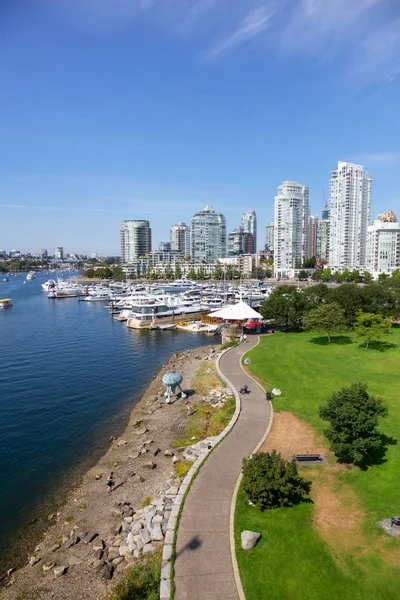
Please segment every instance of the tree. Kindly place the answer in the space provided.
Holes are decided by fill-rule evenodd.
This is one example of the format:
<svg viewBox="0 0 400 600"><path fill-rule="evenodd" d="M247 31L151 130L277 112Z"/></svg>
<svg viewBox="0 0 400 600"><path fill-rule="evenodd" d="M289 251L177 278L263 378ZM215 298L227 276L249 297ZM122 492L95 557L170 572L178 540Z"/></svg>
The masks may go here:
<svg viewBox="0 0 400 600"><path fill-rule="evenodd" d="M330 268L328 267L326 268L324 268L322 272L322 279L325 283L326 282L330 281L332 277L332 273Z"/></svg>
<svg viewBox="0 0 400 600"><path fill-rule="evenodd" d="M181 279L182 277L182 272L181 265L178 263L176 263L175 270L175 279Z"/></svg>
<svg viewBox="0 0 400 600"><path fill-rule="evenodd" d="M218 280L219 280L223 279L224 275L224 274L221 263L218 261L217 260L216 266L214 270L212 275L213 279Z"/></svg>
<svg viewBox="0 0 400 600"><path fill-rule="evenodd" d="M372 276L369 272L365 271L363 275L363 280L365 284L368 284L372 282Z"/></svg>
<svg viewBox="0 0 400 600"><path fill-rule="evenodd" d="M324 434L330 442L331 449L345 462L361 463L370 453L379 451L383 446L383 442L377 428L378 418L387 416L388 412L381 399L376 399L368 394L366 384L356 383L333 394L328 400L326 405L319 408L319 416L330 424L329 428L325 430Z"/></svg>
<svg viewBox="0 0 400 600"><path fill-rule="evenodd" d="M164 273L165 278L169 280L170 279L172 279L173 275L172 267L171 267L170 263L168 263L165 268Z"/></svg>
<svg viewBox="0 0 400 600"><path fill-rule="evenodd" d="M329 289L327 285L323 283L321 283L311 286L304 290L303 289L303 294L306 300L306 303L308 310L315 308L323 303L329 292Z"/></svg>
<svg viewBox="0 0 400 600"><path fill-rule="evenodd" d="M267 268L265 271L265 277L269 279L270 278L272 278L273 274L272 270Z"/></svg>
<svg viewBox="0 0 400 600"><path fill-rule="evenodd" d="M202 280L206 277L205 276L204 270L202 265L201 264L197 274L197 278L200 280Z"/></svg>
<svg viewBox="0 0 400 600"><path fill-rule="evenodd" d="M298 279L301 280L307 280L309 276L309 272L305 271L306 270L301 270L298 275Z"/></svg>
<svg viewBox="0 0 400 600"><path fill-rule="evenodd" d="M259 453L250 458L243 459L243 478L242 483L243 489L248 498L255 506L261 510L284 506L291 506L299 502L306 494L309 490L309 485L302 477L298 475L297 467L295 461L287 461L280 456L274 449L272 453Z"/></svg>
<svg viewBox="0 0 400 600"><path fill-rule="evenodd" d="M344 284L334 289L331 289L327 297L327 302L336 302L340 305L344 312L347 326L351 326L354 322L357 314L363 307L363 292L362 288L354 284Z"/></svg>
<svg viewBox="0 0 400 600"><path fill-rule="evenodd" d="M361 279L360 272L356 269L354 269L350 274L349 278L352 282L357 283L359 283Z"/></svg>
<svg viewBox="0 0 400 600"><path fill-rule="evenodd" d="M381 284L381 282L385 282L389 277L386 273L380 273L378 276L378 280Z"/></svg>
<svg viewBox="0 0 400 600"><path fill-rule="evenodd" d="M193 267L191 267L187 275L188 279L192 280L196 280L197 278L196 272L195 271Z"/></svg>
<svg viewBox="0 0 400 600"><path fill-rule="evenodd" d="M340 331L345 326L345 321L344 312L338 304L334 302L330 303L322 304L316 308L313 309L305 315L303 322L304 328L309 331L325 331L328 336L328 343L331 344L331 333L334 331Z"/></svg>
<svg viewBox="0 0 400 600"><path fill-rule="evenodd" d="M266 319L272 319L277 323L284 323L287 329L291 326L296 327L299 325L303 316L306 311L306 298L302 292L297 290L294 286L286 285L282 285L274 290L266 300L261 304L260 313Z"/></svg>
<svg viewBox="0 0 400 600"><path fill-rule="evenodd" d="M355 323L354 328L357 336L365 339L365 346L367 350L371 340L378 340L382 337L390 334L392 323L389 318L381 314L365 313L360 312Z"/></svg>

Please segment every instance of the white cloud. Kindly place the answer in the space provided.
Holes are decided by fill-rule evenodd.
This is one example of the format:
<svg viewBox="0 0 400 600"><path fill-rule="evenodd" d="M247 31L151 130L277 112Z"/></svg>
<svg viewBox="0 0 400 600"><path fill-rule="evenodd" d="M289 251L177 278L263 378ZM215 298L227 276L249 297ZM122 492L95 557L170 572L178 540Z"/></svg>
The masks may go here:
<svg viewBox="0 0 400 600"><path fill-rule="evenodd" d="M251 40L263 33L269 26L271 18L273 14L262 8L250 10L236 30L227 37L221 41L215 46L205 53L206 58L211 58L216 57L225 52L233 50L235 47Z"/></svg>
<svg viewBox="0 0 400 600"><path fill-rule="evenodd" d="M34 0L47 6L49 10L56 10L78 26L95 34L106 32L122 26L133 26L139 16L152 26L162 27L172 35L194 39L201 45L200 54L209 59L217 59L258 38L264 38L263 50L271 53L282 52L288 57L310 56L316 60L337 58L343 71L352 77L362 78L366 82L381 80L389 81L398 75L400 67L400 2L396 0Z"/></svg>

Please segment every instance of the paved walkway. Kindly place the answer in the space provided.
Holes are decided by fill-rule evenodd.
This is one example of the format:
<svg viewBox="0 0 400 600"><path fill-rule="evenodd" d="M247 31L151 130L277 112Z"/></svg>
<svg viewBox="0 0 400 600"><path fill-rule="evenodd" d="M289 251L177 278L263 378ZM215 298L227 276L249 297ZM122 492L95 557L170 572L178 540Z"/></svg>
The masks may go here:
<svg viewBox="0 0 400 600"><path fill-rule="evenodd" d="M264 435L269 421L269 405L261 388L241 370L240 359L243 353L256 345L259 336L249 336L246 342L224 354L220 362L221 371L238 390L246 382L251 393L242 397L242 411L236 424L228 436L211 454L194 481L183 508L177 537L175 569L175 600L239 600L232 568L229 538L229 517L231 500L235 485L241 470L242 458L251 454Z"/></svg>

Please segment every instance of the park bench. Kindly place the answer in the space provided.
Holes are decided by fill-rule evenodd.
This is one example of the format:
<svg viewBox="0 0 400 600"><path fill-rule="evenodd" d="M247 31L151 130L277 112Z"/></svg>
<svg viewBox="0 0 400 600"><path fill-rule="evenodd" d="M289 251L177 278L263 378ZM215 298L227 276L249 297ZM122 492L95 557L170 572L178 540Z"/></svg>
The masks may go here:
<svg viewBox="0 0 400 600"><path fill-rule="evenodd" d="M295 454L294 457L297 462L318 462L323 460L323 459L320 454Z"/></svg>

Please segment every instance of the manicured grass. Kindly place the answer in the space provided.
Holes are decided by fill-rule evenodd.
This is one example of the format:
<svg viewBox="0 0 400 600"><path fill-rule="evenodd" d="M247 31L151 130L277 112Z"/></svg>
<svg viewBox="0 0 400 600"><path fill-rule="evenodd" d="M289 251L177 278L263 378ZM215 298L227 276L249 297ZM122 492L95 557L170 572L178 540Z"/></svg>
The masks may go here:
<svg viewBox="0 0 400 600"><path fill-rule="evenodd" d="M260 513L239 499L236 517L236 534L244 529L265 530L265 538L256 548L247 554L239 551L238 558L247 599L264 598L292 599L331 598L395 599L399 597L396 581L400 562L400 539L389 538L375 522L400 512L399 474L400 470L400 447L395 441L400 438L400 388L398 375L400 363L400 329L394 329L393 334L387 341L395 346L383 351L361 348L353 333L334 336L332 345L326 345L324 336L306 333L279 333L263 338L258 346L248 354L252 361L250 369L270 391L274 386L281 389L283 395L273 401L275 411L286 410L306 421L321 433L326 425L317 415L317 409L335 391L354 382L367 382L370 394L383 397L389 409L389 417L381 421L380 430L392 440L382 461L363 471L357 467L329 472L338 495L351 486L362 514L360 526L362 542L346 549L339 543L327 544L314 524L315 508L313 504L303 504L297 507ZM328 471L320 471L315 481L328 477ZM307 468L303 468L301 473L307 476Z"/></svg>

